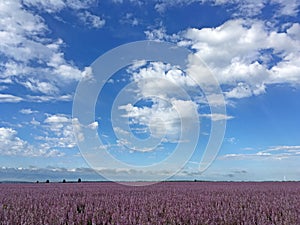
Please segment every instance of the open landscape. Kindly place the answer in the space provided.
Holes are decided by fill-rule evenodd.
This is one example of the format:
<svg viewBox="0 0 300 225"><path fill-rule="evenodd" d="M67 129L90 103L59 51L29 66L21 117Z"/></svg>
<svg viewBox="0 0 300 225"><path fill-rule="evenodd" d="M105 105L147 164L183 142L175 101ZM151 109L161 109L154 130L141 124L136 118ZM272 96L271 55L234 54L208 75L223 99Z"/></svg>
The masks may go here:
<svg viewBox="0 0 300 225"><path fill-rule="evenodd" d="M0 184L0 225L19 224L38 224L61 225L80 224L84 225L101 224L189 224L265 224L280 224L293 225L300 224L300 182L164 182L148 186L126 186L110 182L100 182L96 183L60 183L16 184Z"/></svg>
<svg viewBox="0 0 300 225"><path fill-rule="evenodd" d="M0 225L238 225L300 225L300 22L300 0L59 0L0 0Z"/></svg>

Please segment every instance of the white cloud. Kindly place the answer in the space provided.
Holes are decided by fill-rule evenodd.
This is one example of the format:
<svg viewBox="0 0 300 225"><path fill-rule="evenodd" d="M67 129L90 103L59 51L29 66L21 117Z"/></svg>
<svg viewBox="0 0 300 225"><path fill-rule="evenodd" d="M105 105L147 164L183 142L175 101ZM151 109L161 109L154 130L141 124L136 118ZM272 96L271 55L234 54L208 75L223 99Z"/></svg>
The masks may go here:
<svg viewBox="0 0 300 225"><path fill-rule="evenodd" d="M44 126L49 132L48 131L49 134L44 137L42 136L38 137L39 140L43 140L47 142L51 147L52 148L73 148L77 145L76 144L75 138L73 130L72 119L67 116L63 114L57 114L53 115L48 115L46 119L44 121Z"/></svg>
<svg viewBox="0 0 300 225"><path fill-rule="evenodd" d="M77 68L65 62L64 55L62 52L55 52L51 57L47 63L47 64L50 68L53 74L64 80L80 80L83 76L85 74L84 70L83 72L81 71Z"/></svg>
<svg viewBox="0 0 300 225"><path fill-rule="evenodd" d="M147 39L152 40L161 40L165 39L168 35L166 33L166 29L163 27L161 27L156 29L145 31L145 36L146 34Z"/></svg>
<svg viewBox="0 0 300 225"><path fill-rule="evenodd" d="M164 137L166 134L165 142L173 142L178 141L179 135L183 130L185 131L188 129L182 124L190 124L191 119L195 123L200 116L210 118L214 121L231 119L232 117L222 114L207 114L199 115L198 110L199 104L203 104L207 105L207 101L202 101L203 94L195 81L177 66L174 66L160 62L152 62L148 63L143 60L133 62L132 66L128 68L127 72L131 75L131 80L134 85L134 89L133 93L138 99L149 100L151 104L143 107L130 104L120 106L121 116L128 118L131 124L138 125L137 133L150 133L155 137ZM208 97L209 104L217 107L222 105L223 96L211 93ZM135 128L131 128L135 131Z"/></svg>
<svg viewBox="0 0 300 225"><path fill-rule="evenodd" d="M17 136L17 131L11 128L1 127L0 128L0 153L1 155L14 156L37 157L56 157L63 156L63 153L53 149L37 148L31 145L26 141Z"/></svg>
<svg viewBox="0 0 300 225"><path fill-rule="evenodd" d="M130 134L129 131L123 130L122 128L118 127L113 127L115 133L127 136L128 135Z"/></svg>
<svg viewBox="0 0 300 225"><path fill-rule="evenodd" d="M91 67L85 67L82 73L82 77L85 79L92 79L93 77L93 72Z"/></svg>
<svg viewBox="0 0 300 225"><path fill-rule="evenodd" d="M224 99L224 95L222 94L211 94L206 96L203 94L197 96L196 97L195 95L194 100L200 107L206 105L216 106L217 107L225 104L226 103Z"/></svg>
<svg viewBox="0 0 300 225"><path fill-rule="evenodd" d="M194 3L202 4L209 3L213 5L225 5L229 8L234 10L233 16L243 16L250 17L255 16L261 14L263 9L267 7L279 6L275 14L279 16L287 15L292 16L296 16L299 11L300 2L296 0L269 0L271 1L263 0L246 0L242 1L238 0L158 0L156 4L155 3L155 8L158 12L162 13L166 11L170 7L176 7L184 5L188 5Z"/></svg>
<svg viewBox="0 0 300 225"><path fill-rule="evenodd" d="M176 66L172 66L169 64L165 64L161 62L151 62L147 67L139 68L138 70L136 65L144 66L143 61L139 62L135 62L137 63L127 71L132 73L132 77L133 81L137 84L138 88L139 94L145 98L149 96L159 96L163 98L171 98L175 96L183 98L182 93L183 89L195 87L196 83L179 68ZM136 68L136 71L132 71L132 68Z"/></svg>
<svg viewBox="0 0 300 225"><path fill-rule="evenodd" d="M235 87L231 90L230 91L225 93L227 98L243 98L252 96L252 91L248 84L242 83L238 83L236 87Z"/></svg>
<svg viewBox="0 0 300 225"><path fill-rule="evenodd" d="M52 13L57 12L61 10L66 7L65 1L61 0L23 0L23 2L26 6L31 7L33 6L46 11L49 13Z"/></svg>
<svg viewBox="0 0 300 225"><path fill-rule="evenodd" d="M256 20L246 20L238 19L228 21L216 28L189 29L185 32L184 36L191 45L196 51L195 55L204 60L208 65L220 84L229 87L225 90L227 98L242 98L265 93L265 89L267 85L279 83L285 83L293 85L300 85L300 36L296 36L300 33L299 23L292 24L282 32L269 27L262 21ZM271 64L275 56L281 59L276 64Z"/></svg>
<svg viewBox="0 0 300 225"><path fill-rule="evenodd" d="M31 114L38 113L38 111L30 109L31 108L26 108L28 109L22 109L21 108L20 113L25 114Z"/></svg>
<svg viewBox="0 0 300 225"><path fill-rule="evenodd" d="M259 15L266 6L267 1L265 0L246 0L242 1L236 0L231 0L231 3L237 5L236 10L236 12L232 15L235 16L246 16L250 17L254 16ZM222 5L225 3L226 5L226 1L215 0L215 3L218 5Z"/></svg>
<svg viewBox="0 0 300 225"><path fill-rule="evenodd" d="M42 124L33 117L31 121L30 120L30 124L34 125L35 126L40 126L38 125Z"/></svg>
<svg viewBox="0 0 300 225"><path fill-rule="evenodd" d="M64 115L63 115L57 114L59 115L50 115L50 116L46 118L45 123L53 124L60 123L66 123L70 121L70 119Z"/></svg>
<svg viewBox="0 0 300 225"><path fill-rule="evenodd" d="M84 13L79 13L79 17L82 22L87 26L89 26L93 28L98 28L96 29L102 28L105 24L105 20L100 18L99 16L94 15L87 11L82 12Z"/></svg>
<svg viewBox="0 0 300 225"><path fill-rule="evenodd" d="M77 10L82 9L86 9L92 7L94 7L98 5L99 0L83 0L85 1L81 0L66 0L66 5L70 8Z"/></svg>
<svg viewBox="0 0 300 225"><path fill-rule="evenodd" d="M0 2L0 26L1 30L0 35L1 39L0 48L0 52L5 55L9 57L19 61L26 62L35 58L44 58L48 53L40 41L35 41L28 38L29 33L33 37L39 34L43 34L47 29L46 25L44 24L43 19L39 16L31 13L22 9L20 3L17 1L9 1L5 0Z"/></svg>
<svg viewBox="0 0 300 225"><path fill-rule="evenodd" d="M236 144L237 143L237 139L234 137L229 137L231 138L226 138L226 141L231 144Z"/></svg>
<svg viewBox="0 0 300 225"><path fill-rule="evenodd" d="M201 117L209 118L213 121L225 120L229 120L234 118L233 116L229 116L225 114L220 114L215 113L211 114L200 114Z"/></svg>
<svg viewBox="0 0 300 225"><path fill-rule="evenodd" d="M82 1L78 0L23 0L23 4L29 7L35 7L39 9L39 10L43 10L49 13L55 13L60 11L65 8L70 8L76 10L85 9L98 4L98 0L86 0Z"/></svg>
<svg viewBox="0 0 300 225"><path fill-rule="evenodd" d="M66 95L51 95L53 96L45 95L40 96L34 95L35 96L28 95L27 97L27 101L32 102L48 102L65 101L71 101L73 98L73 96L68 94Z"/></svg>
<svg viewBox="0 0 300 225"><path fill-rule="evenodd" d="M83 142L85 139L84 135L82 131L82 123L81 125L78 119L79 118L73 118L72 121L72 123L74 131L74 135L76 135L76 139L80 142Z"/></svg>
<svg viewBox="0 0 300 225"><path fill-rule="evenodd" d="M83 7L89 3L81 3L77 1L41 0L27 0L23 1L17 0L12 1L8 0L4 0L0 2L0 51L1 59L0 66L0 81L6 83L12 83L17 82L27 88L31 91L54 96L63 90L61 87L73 81L78 81L83 75L82 71L76 67L73 63L66 60L62 51L64 44L63 40L59 38L55 40L50 38L45 37L50 31L43 18L29 9L25 9L24 5L31 6L48 7L47 10L57 11L66 5L72 5L77 3Z"/></svg>
<svg viewBox="0 0 300 225"><path fill-rule="evenodd" d="M166 141L173 141L177 140L182 128L185 129L181 124L182 120L193 118L197 109L197 105L192 101L188 101L173 99L170 104L166 104L166 102L157 99L151 107L137 107L130 104L124 106L120 106L119 109L125 111L125 113L121 113L122 116L130 118L133 121L130 123L135 124L142 125L147 133L149 130L151 134L155 137L162 137L166 135ZM115 132L119 132L118 128Z"/></svg>
<svg viewBox="0 0 300 225"><path fill-rule="evenodd" d="M158 12L162 13L169 7L177 6L188 5L194 2L198 2L196 1L202 2L198 0L159 0L161 1L157 1L156 5L155 3L155 8Z"/></svg>
<svg viewBox="0 0 300 225"><path fill-rule="evenodd" d="M139 21L132 13L126 13L120 21L121 24L129 24L133 26L135 26L139 25L140 22Z"/></svg>
<svg viewBox="0 0 300 225"><path fill-rule="evenodd" d="M128 72L132 72L131 73L137 70L138 69L139 69L147 64L147 61L145 60L134 60L128 69Z"/></svg>
<svg viewBox="0 0 300 225"><path fill-rule="evenodd" d="M21 84L25 87L32 91L33 92L39 92L48 95L55 94L59 92L58 88L49 82L41 81L30 78L27 78L29 79L23 82L18 82Z"/></svg>
<svg viewBox="0 0 300 225"><path fill-rule="evenodd" d="M294 146L277 146L269 147L266 151L270 152L275 151L282 151L293 152L297 154L299 154L300 152L300 146L296 146L298 145Z"/></svg>
<svg viewBox="0 0 300 225"><path fill-rule="evenodd" d="M87 126L90 127L88 128L95 130L97 130L99 125L97 121L95 121Z"/></svg>
<svg viewBox="0 0 300 225"><path fill-rule="evenodd" d="M297 0L271 0L271 3L276 4L276 3L279 4L279 15L286 15L293 16L297 16L297 15L299 11L300 2Z"/></svg>
<svg viewBox="0 0 300 225"><path fill-rule="evenodd" d="M3 102L7 102L16 103L21 101L24 100L20 97L9 94L0 94L0 103Z"/></svg>
<svg viewBox="0 0 300 225"><path fill-rule="evenodd" d="M244 159L255 160L265 159L276 160L282 160L300 156L300 146L272 146L274 147L269 147L264 150L262 150L252 153L245 153L247 154L242 153L236 154L228 154L218 157L221 159L235 159L240 160ZM255 151L254 149L250 149L251 152Z"/></svg>
<svg viewBox="0 0 300 225"><path fill-rule="evenodd" d="M226 5L230 8L236 9L234 10L237 12L232 15L238 15L236 14L247 16L253 16L259 14L261 11L265 6L267 2L266 0L246 0L242 1L236 0L161 0L156 2L155 9L159 12L163 13L162 12L166 11L169 7L176 7L184 5L189 5L193 3L203 4L208 3L212 4L213 5Z"/></svg>

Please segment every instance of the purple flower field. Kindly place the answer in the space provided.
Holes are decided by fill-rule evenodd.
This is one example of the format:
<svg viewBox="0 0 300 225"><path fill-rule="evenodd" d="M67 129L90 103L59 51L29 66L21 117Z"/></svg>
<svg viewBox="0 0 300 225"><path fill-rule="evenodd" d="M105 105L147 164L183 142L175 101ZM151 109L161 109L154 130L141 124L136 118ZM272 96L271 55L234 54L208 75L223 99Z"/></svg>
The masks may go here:
<svg viewBox="0 0 300 225"><path fill-rule="evenodd" d="M6 225L29 224L39 225L46 224L52 225L69 224L121 224L209 224L285 224L289 225L300 224L300 182L292 182L237 183L223 182L166 182L148 186L138 187L128 186L107 182L101 183L65 183L13 184L0 184L0 224Z"/></svg>

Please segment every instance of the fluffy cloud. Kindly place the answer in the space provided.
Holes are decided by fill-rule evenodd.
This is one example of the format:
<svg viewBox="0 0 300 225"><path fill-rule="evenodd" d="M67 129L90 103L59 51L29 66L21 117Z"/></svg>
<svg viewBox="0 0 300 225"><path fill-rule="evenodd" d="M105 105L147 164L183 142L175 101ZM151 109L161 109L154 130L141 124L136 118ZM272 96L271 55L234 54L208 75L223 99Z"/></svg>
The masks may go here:
<svg viewBox="0 0 300 225"><path fill-rule="evenodd" d="M17 136L17 131L11 128L1 127L0 128L0 153L1 155L14 156L37 157L56 157L64 155L60 152L54 149L44 148L37 148L29 144L27 141L23 140Z"/></svg>
<svg viewBox="0 0 300 225"><path fill-rule="evenodd" d="M37 137L38 140L42 140L47 141L48 144L53 148L59 147L60 148L74 148L76 145L73 129L72 123L72 119L62 114L58 114L54 115L48 115L48 117L44 120L44 124L45 128L49 131L49 135Z"/></svg>
<svg viewBox="0 0 300 225"><path fill-rule="evenodd" d="M165 104L167 103L156 98L156 102L150 107L137 107L130 104L124 106L120 106L119 109L124 111L127 113L122 114L123 117L127 117L131 119L131 123L140 125L145 127L146 131L150 130L151 134L155 137L162 137L166 135L166 140L171 141L177 140L182 128L181 125L182 120L187 119L193 118L197 109L197 105L192 101L185 101L181 100L173 99L170 104ZM184 111L182 110L179 111L179 109L184 109Z"/></svg>
<svg viewBox="0 0 300 225"><path fill-rule="evenodd" d="M200 29L194 28L189 29L176 35L167 36L164 30L150 31L145 32L149 39L170 40L177 41L178 45L190 46L196 51L195 56L203 60L208 65L220 84L224 89L226 99L243 98L265 93L267 85L285 83L295 85L300 85L300 52L300 27L299 23L293 23L287 24L282 28L276 28L271 26L266 22L258 20L252 20L236 19L230 20L219 26L214 28L204 28ZM192 61L190 61L190 72L196 74L192 77L203 83L203 68L198 66ZM176 82L180 84L184 78L180 75L176 77ZM153 69L145 72L152 73Z"/></svg>
<svg viewBox="0 0 300 225"><path fill-rule="evenodd" d="M127 71L131 76L131 81L134 86L134 90L133 94L138 98L149 102L144 106L129 104L119 106L120 116L127 118L132 126L131 129L136 133L149 133L156 138L163 138L163 142L173 142L180 141L179 136L183 131L187 131L189 126L191 121L195 123L200 116L198 110L200 104L207 105L208 101L204 101L204 96L196 82L177 66L173 66L160 62L153 62L147 63L144 61L135 61L131 67ZM232 117L221 114L203 114L202 117L206 117L214 121L231 119ZM219 95L215 94L208 96L210 103L217 107L221 104ZM128 136L128 131L121 130L117 129L116 132L124 136ZM126 98L130 99L131 97Z"/></svg>
<svg viewBox="0 0 300 225"><path fill-rule="evenodd" d="M65 84L74 81L78 81L83 75L82 71L66 60L61 49L64 45L63 40L59 39L53 40L44 37L50 31L43 18L30 10L30 6L48 7L47 10L54 11L59 10L66 5L73 5L78 1L68 1L52 0L48 1L36 0L30 0L24 1L16 0L12 1L8 0L4 0L0 2L0 53L1 59L0 66L0 82L4 84L17 82L32 92L36 92L50 96L57 96Z"/></svg>
<svg viewBox="0 0 300 225"><path fill-rule="evenodd" d="M196 83L179 68L175 66L171 66L170 64L165 64L161 62L151 62L148 66L141 68L137 69L134 71L130 70L133 68L137 68L137 66L144 66L143 61L141 62L135 62L131 68L128 72L132 73L132 80L137 84L139 93L143 98L147 98L149 96L158 96L162 98L171 98L175 96L179 98L184 98L184 94L183 96L182 93L185 89L189 89L197 86Z"/></svg>
<svg viewBox="0 0 300 225"><path fill-rule="evenodd" d="M227 98L243 98L264 93L266 86L271 84L286 83L293 85L300 84L300 65L299 61L300 55L300 39L299 37L300 27L298 23L291 24L283 31L277 31L276 29L268 27L263 21L255 20L246 20L239 19L228 21L216 28L189 29L185 32L183 42L191 45L196 51L195 55L202 59L206 62L221 85L227 85L225 92Z"/></svg>

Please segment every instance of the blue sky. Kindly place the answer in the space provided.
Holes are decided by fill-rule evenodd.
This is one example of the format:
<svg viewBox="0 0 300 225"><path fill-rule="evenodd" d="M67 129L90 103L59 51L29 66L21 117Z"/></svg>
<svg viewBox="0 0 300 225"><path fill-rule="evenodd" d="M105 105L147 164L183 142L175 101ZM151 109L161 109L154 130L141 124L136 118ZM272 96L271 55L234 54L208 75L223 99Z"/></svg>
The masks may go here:
<svg viewBox="0 0 300 225"><path fill-rule="evenodd" d="M0 7L0 180L76 179L80 176L84 179L102 179L101 175L118 180L129 179L152 179L171 176L175 179L234 180L300 180L300 174L300 120L299 116L300 108L300 3L296 0L249 0L245 1L197 0L111 0L2 0ZM206 82L202 69L192 61L187 69L166 62L137 60L112 75L103 86L96 102L94 119L89 124L83 125L80 120L72 114L73 102L77 85L89 77L101 76L101 68L97 68L93 62L100 56L121 45L136 41L168 42L189 50L191 59L198 57L203 61L221 90L222 97L205 92ZM102 159L93 161L77 144L89 140L86 133L82 134L80 129L89 128L102 141L97 150L107 152L117 159L134 167L112 167ZM218 154L207 170L198 171L205 153L217 151L207 148L213 123L225 125L226 121L225 136L218 135L222 144L218 149ZM159 163L155 170L145 171L135 166L147 166ZM143 146L128 138L129 131L139 140L146 141ZM212 108L221 106L226 104L226 112L214 113ZM180 151L165 166L160 164L176 151ZM181 157L189 158L179 171L173 169L181 166ZM181 135L186 128L189 138L183 139ZM87 153L94 153L92 148ZM94 172L93 168L102 174Z"/></svg>

